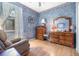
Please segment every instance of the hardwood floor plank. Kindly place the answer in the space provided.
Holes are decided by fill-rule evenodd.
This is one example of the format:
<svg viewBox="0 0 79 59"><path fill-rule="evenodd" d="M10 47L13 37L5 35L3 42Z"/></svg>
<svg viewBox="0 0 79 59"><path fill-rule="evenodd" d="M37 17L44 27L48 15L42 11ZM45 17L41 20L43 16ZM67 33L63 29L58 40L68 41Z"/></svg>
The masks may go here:
<svg viewBox="0 0 79 59"><path fill-rule="evenodd" d="M32 56L79 56L79 55L74 48L72 48L65 46L53 43L48 42L50 41L37 40L36 39L34 40L30 40L29 44L30 42L30 51L29 55Z"/></svg>

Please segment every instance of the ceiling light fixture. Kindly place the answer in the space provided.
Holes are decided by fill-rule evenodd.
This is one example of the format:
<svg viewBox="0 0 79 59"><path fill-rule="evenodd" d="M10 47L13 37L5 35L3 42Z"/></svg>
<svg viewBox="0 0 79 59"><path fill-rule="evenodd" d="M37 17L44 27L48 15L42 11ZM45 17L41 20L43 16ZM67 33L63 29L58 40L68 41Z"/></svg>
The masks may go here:
<svg viewBox="0 0 79 59"><path fill-rule="evenodd" d="M38 3L39 7L41 7L41 2Z"/></svg>

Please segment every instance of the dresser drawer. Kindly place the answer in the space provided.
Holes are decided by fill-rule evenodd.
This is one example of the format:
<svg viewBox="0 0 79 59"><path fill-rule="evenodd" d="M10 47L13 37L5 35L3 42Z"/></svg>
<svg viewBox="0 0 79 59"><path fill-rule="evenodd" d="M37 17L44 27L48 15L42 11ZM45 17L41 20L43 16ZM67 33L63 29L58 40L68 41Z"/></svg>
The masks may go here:
<svg viewBox="0 0 79 59"><path fill-rule="evenodd" d="M64 45L67 46L71 47L73 44L71 42L65 41Z"/></svg>
<svg viewBox="0 0 79 59"><path fill-rule="evenodd" d="M70 32L51 32L49 36L50 36L50 39L49 40L53 42L67 46L71 46L70 47L74 46L74 33Z"/></svg>
<svg viewBox="0 0 79 59"><path fill-rule="evenodd" d="M38 36L37 39L41 39L42 41L43 37L42 36Z"/></svg>
<svg viewBox="0 0 79 59"><path fill-rule="evenodd" d="M43 40L44 39L44 35L46 32L46 27L44 26L37 26L36 29L36 38L38 39L42 39Z"/></svg>
<svg viewBox="0 0 79 59"><path fill-rule="evenodd" d="M48 40L53 43L58 43L58 40L55 38L51 39Z"/></svg>
<svg viewBox="0 0 79 59"><path fill-rule="evenodd" d="M65 41L63 40L59 40L59 44L65 45L63 44L65 44Z"/></svg>
<svg viewBox="0 0 79 59"><path fill-rule="evenodd" d="M72 36L67 36L66 38L65 36L65 41L71 41L75 38Z"/></svg>

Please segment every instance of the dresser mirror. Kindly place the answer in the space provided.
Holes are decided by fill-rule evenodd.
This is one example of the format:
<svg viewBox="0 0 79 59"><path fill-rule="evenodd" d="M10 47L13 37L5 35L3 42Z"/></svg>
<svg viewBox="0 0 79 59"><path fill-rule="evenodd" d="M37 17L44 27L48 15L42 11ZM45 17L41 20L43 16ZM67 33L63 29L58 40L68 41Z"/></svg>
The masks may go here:
<svg viewBox="0 0 79 59"><path fill-rule="evenodd" d="M54 19L53 23L54 25L53 29L58 30L56 31L50 32L49 37L49 41L53 43L55 43L66 46L71 47L73 48L74 46L74 33L73 33L71 28L72 24L72 23L71 19L72 21L71 17L63 16L59 16L61 17L56 17L58 18Z"/></svg>
<svg viewBox="0 0 79 59"><path fill-rule="evenodd" d="M54 19L53 24L57 27L57 31L62 32L71 32L71 28L70 27L72 26L71 17L63 16L59 16L61 17L56 17L58 18Z"/></svg>

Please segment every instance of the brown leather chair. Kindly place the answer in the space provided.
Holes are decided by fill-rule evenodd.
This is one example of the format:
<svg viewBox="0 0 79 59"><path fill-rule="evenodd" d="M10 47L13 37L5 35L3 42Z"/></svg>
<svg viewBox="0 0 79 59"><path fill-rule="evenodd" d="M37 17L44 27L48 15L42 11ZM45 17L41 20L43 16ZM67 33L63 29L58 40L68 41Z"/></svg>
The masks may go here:
<svg viewBox="0 0 79 59"><path fill-rule="evenodd" d="M3 49L4 50L5 50L9 48L13 47L22 55L28 55L29 51L29 45L30 47L28 40L20 40L17 42L12 43L12 42L7 39L7 37L6 33L2 30L0 30L0 45Z"/></svg>

